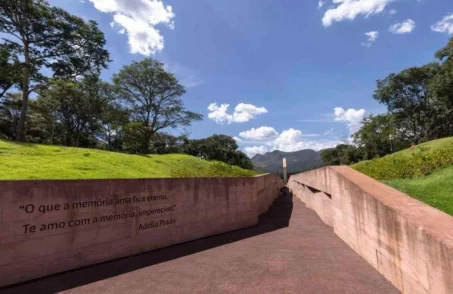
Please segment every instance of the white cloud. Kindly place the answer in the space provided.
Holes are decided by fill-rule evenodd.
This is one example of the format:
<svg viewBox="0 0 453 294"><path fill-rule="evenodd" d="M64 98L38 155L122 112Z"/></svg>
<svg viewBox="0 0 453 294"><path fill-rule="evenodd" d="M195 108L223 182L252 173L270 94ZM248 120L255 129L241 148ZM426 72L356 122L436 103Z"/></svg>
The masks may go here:
<svg viewBox="0 0 453 294"><path fill-rule="evenodd" d="M218 107L217 103L213 103L208 106L209 113L207 117L219 124L223 124L240 123L247 122L257 116L268 112L266 108L262 107L258 107L251 104L239 103L235 108L234 112L231 114L228 113L229 104L222 104Z"/></svg>
<svg viewBox="0 0 453 294"><path fill-rule="evenodd" d="M395 15L397 12L397 10L395 9L390 9L388 13L391 15Z"/></svg>
<svg viewBox="0 0 453 294"><path fill-rule="evenodd" d="M271 127L264 126L257 128L253 128L249 130L240 133L239 136L247 140L259 140L257 141L266 140L270 140L274 139L278 136L278 132L273 128Z"/></svg>
<svg viewBox="0 0 453 294"><path fill-rule="evenodd" d="M250 157L252 157L256 155L257 154L263 154L269 151L267 147L265 146L254 146L250 147L246 147L244 148L244 152Z"/></svg>
<svg viewBox="0 0 453 294"><path fill-rule="evenodd" d="M453 14L445 16L442 20L441 20L434 25L431 26L431 30L435 32L453 34Z"/></svg>
<svg viewBox="0 0 453 294"><path fill-rule="evenodd" d="M299 130L291 128L283 131L279 134L274 128L268 127L262 127L257 129L253 129L241 133L240 136L248 140L256 140L254 141L245 141L238 138L242 144L258 143L263 145L257 146L248 146L244 148L244 151L250 158L257 154L262 154L274 150L278 150L286 152L292 152L307 149L319 150L334 147L342 142L339 140L307 140L307 137L321 136L317 134L304 134Z"/></svg>
<svg viewBox="0 0 453 294"><path fill-rule="evenodd" d="M304 149L310 149L319 150L336 146L340 141L306 141L302 132L296 129L290 128L290 129L283 131L273 143L273 150L278 150L286 152L291 152L298 151Z"/></svg>
<svg viewBox="0 0 453 294"><path fill-rule="evenodd" d="M411 33L415 27L415 23L412 19L408 19L404 21L403 22L392 25L389 30L391 32L394 34L404 34Z"/></svg>
<svg viewBox="0 0 453 294"><path fill-rule="evenodd" d="M234 136L233 139L238 143L242 142L242 139L236 136Z"/></svg>
<svg viewBox="0 0 453 294"><path fill-rule="evenodd" d="M344 20L354 20L357 16L362 15L366 17L377 14L382 13L389 4L395 0L333 0L335 7L328 9L325 13L322 20L324 26L327 27L331 25L335 22L340 22Z"/></svg>
<svg viewBox="0 0 453 294"><path fill-rule="evenodd" d="M364 46L367 47L371 47L372 45L377 39L379 35L380 34L376 31L371 31L364 34L368 37L368 41L366 42L360 43Z"/></svg>
<svg viewBox="0 0 453 294"><path fill-rule="evenodd" d="M360 129L362 121L366 112L363 108L358 110L354 109L349 109L345 110L341 107L334 108L335 121L344 122L345 122L349 129L351 135L352 134L356 132Z"/></svg>
<svg viewBox="0 0 453 294"><path fill-rule="evenodd" d="M120 34L128 33L128 41L131 53L136 53L148 56L164 49L164 39L160 32L155 26L162 24L171 29L175 28L173 19L175 15L172 10L172 6L164 6L163 2L159 0L88 0L93 3L95 8L101 12L113 14L113 21L111 24L112 27L117 27Z"/></svg>
<svg viewBox="0 0 453 294"><path fill-rule="evenodd" d="M319 0L318 5L318 9L322 8L325 4L326 0Z"/></svg>

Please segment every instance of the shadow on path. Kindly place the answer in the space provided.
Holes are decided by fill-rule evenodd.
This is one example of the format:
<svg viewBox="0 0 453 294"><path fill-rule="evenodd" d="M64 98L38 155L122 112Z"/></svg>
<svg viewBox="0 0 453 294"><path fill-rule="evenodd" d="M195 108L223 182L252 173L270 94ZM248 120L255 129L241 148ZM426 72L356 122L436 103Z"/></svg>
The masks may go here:
<svg viewBox="0 0 453 294"><path fill-rule="evenodd" d="M259 217L259 224L253 227L230 232L168 247L132 256L103 263L70 271L4 288L0 288L0 293L53 293L67 290L141 269L147 267L207 250L220 246L277 230L288 227L293 209L292 195L288 193L283 193L280 197L276 199L270 208L266 213Z"/></svg>

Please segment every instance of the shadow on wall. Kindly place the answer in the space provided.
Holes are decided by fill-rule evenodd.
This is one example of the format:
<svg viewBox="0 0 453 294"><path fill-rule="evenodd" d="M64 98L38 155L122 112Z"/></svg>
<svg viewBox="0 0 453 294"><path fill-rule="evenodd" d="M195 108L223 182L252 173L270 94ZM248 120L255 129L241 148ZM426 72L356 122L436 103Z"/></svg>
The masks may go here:
<svg viewBox="0 0 453 294"><path fill-rule="evenodd" d="M0 294L9 293L54 293L67 290L141 269L150 266L186 256L238 241L284 228L288 227L293 208L292 195L283 188L281 194L274 202L266 213L260 216L258 225L252 227L205 238L165 248L144 253L75 270L20 284L0 289Z"/></svg>

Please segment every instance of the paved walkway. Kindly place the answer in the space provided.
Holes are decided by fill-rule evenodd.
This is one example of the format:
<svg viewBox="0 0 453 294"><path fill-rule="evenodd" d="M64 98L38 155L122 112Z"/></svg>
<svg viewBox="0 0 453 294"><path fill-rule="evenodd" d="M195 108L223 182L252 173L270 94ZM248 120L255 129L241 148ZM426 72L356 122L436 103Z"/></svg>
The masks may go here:
<svg viewBox="0 0 453 294"><path fill-rule="evenodd" d="M0 290L0 293L53 293L57 292L76 293L231 293L361 293L399 293L393 286L334 234L333 230L321 222L317 215L296 198L284 196L278 199L267 213L261 217L258 226L187 243L127 258L57 275L6 289Z"/></svg>

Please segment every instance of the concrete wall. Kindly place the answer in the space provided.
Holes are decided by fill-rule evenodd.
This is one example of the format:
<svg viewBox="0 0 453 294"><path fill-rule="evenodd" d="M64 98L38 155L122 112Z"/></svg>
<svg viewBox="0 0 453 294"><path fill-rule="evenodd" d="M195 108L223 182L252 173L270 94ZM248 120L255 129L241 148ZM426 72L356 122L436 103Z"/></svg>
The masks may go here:
<svg viewBox="0 0 453 294"><path fill-rule="evenodd" d="M317 212L321 219L333 228L337 235L404 293L416 294L421 293L453 293L453 217L418 201L398 191L347 167L328 167L295 175L290 178L288 186L296 196Z"/></svg>
<svg viewBox="0 0 453 294"><path fill-rule="evenodd" d="M248 178L153 179L121 180L18 181L0 181L0 287L11 284L105 261L229 231L256 225L260 214L266 211L278 194L278 190L282 185L281 179L274 174Z"/></svg>

